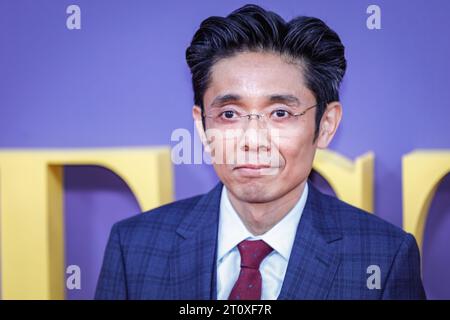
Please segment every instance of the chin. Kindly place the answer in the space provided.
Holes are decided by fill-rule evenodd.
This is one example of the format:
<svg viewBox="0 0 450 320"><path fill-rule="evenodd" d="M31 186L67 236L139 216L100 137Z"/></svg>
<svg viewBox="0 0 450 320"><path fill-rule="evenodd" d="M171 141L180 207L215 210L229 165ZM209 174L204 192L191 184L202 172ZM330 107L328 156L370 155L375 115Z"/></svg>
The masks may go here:
<svg viewBox="0 0 450 320"><path fill-rule="evenodd" d="M228 188L239 200L251 203L263 203L272 201L277 198L277 192L273 188L273 183L265 182L261 180L254 179L243 182L240 181L232 183Z"/></svg>

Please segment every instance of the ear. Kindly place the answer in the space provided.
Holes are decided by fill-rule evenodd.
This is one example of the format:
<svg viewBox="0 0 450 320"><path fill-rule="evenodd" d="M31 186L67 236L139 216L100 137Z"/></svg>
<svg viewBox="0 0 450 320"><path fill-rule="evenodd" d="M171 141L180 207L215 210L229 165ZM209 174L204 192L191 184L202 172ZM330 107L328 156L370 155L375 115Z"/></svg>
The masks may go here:
<svg viewBox="0 0 450 320"><path fill-rule="evenodd" d="M203 125L203 120L202 111L200 107L196 105L194 105L192 110L192 114L196 130L201 140L206 152L209 152L210 149L208 141Z"/></svg>
<svg viewBox="0 0 450 320"><path fill-rule="evenodd" d="M335 101L328 104L324 113L321 120L319 132L319 135L317 139L317 147L320 149L324 149L328 147L334 136L340 123L342 116L342 106L339 102Z"/></svg>

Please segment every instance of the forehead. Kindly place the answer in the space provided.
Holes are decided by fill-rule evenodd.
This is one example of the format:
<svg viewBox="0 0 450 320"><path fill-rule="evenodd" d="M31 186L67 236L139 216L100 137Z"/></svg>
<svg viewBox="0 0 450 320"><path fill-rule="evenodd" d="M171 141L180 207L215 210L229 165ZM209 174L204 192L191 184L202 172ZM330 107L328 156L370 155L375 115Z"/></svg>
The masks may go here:
<svg viewBox="0 0 450 320"><path fill-rule="evenodd" d="M227 94L233 94L250 99L261 99L268 96L278 94L289 94L297 97L300 101L309 100L314 97L304 84L302 69L298 63L290 63L286 58L275 53L259 52L246 52L239 53L231 57L222 59L215 63L211 70L211 77L209 86L205 93L204 101L207 106L216 96Z"/></svg>

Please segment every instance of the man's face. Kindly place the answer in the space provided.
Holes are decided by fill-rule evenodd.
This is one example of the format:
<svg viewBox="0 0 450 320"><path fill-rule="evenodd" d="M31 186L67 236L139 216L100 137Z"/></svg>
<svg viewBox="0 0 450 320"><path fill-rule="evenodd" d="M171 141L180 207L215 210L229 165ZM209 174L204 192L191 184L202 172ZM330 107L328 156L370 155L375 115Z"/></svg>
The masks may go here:
<svg viewBox="0 0 450 320"><path fill-rule="evenodd" d="M242 133L233 138L217 137L210 139L209 146L212 152L213 164L216 172L221 180L235 197L242 201L253 203L263 203L273 201L282 197L305 183L310 172L318 142L323 142L320 138L314 141L316 109L313 108L300 117L294 117L295 125L286 127L279 126L273 131L270 123L265 117L258 119L254 116L249 121L246 117L241 120ZM301 68L296 64L290 63L282 56L270 53L245 52L232 57L219 60L212 68L210 85L204 95L204 111L206 115L220 113L219 110L238 110L245 113L266 114L272 110L285 109L300 113L317 102L312 92L305 87ZM205 118L206 136L210 138L209 130L224 130L228 127L219 125L210 117ZM194 116L197 128L204 137L199 106L194 108ZM213 158L220 155L220 159Z"/></svg>

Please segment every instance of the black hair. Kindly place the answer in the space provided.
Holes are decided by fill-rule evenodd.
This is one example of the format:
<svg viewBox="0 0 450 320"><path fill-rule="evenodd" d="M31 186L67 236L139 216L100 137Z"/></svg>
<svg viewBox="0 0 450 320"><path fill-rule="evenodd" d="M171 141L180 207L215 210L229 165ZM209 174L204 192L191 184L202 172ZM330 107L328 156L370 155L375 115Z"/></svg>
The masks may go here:
<svg viewBox="0 0 450 320"><path fill-rule="evenodd" d="M344 54L345 49L338 35L321 20L313 17L299 16L286 23L278 14L266 10L256 5L248 4L234 11L226 17L213 16L204 20L194 35L190 45L186 50L186 60L192 74L192 81L194 93L194 103L203 109L203 97L210 83L211 71L214 64L221 59L232 56L240 52L272 52L279 53L299 63L302 69L306 87L315 95L318 106L316 114L316 125L315 138L318 134L320 122L327 104L333 101L339 101L339 87L346 71L346 60Z"/></svg>

